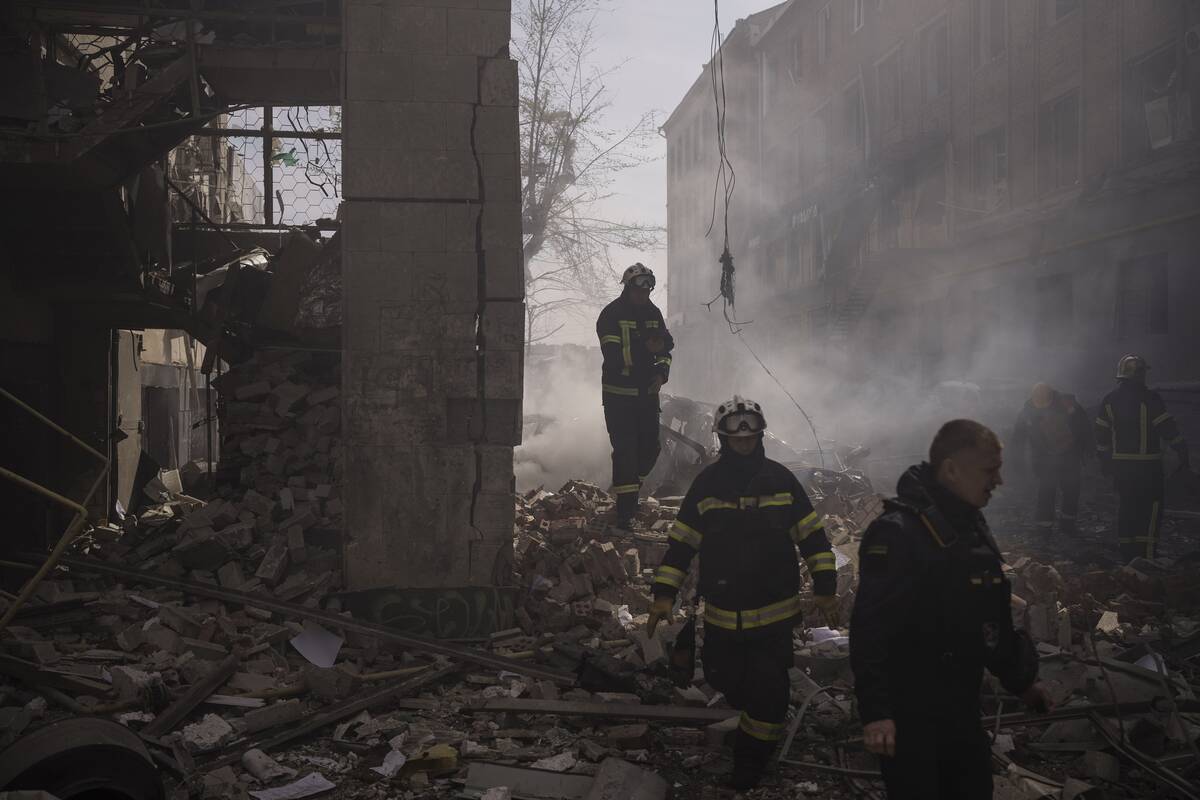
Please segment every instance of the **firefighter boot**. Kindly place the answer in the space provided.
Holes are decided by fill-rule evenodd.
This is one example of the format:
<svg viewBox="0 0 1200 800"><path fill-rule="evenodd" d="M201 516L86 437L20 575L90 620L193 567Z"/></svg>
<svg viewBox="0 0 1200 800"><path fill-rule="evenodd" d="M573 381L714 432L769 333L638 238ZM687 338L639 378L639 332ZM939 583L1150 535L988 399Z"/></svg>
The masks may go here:
<svg viewBox="0 0 1200 800"><path fill-rule="evenodd" d="M744 730L738 730L733 749L734 766L728 781L729 786L738 792L751 790L759 785L766 773L769 760L775 746L775 742L765 742L748 735Z"/></svg>

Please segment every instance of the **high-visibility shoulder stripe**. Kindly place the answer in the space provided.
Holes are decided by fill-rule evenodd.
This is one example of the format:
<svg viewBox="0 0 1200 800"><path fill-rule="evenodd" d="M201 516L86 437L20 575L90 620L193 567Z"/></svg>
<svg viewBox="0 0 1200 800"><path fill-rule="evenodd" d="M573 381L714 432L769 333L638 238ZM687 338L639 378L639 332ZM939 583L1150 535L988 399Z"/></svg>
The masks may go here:
<svg viewBox="0 0 1200 800"><path fill-rule="evenodd" d="M817 532L823 529L823 518L815 511L814 511L792 526L791 533L793 540L798 544Z"/></svg>
<svg viewBox="0 0 1200 800"><path fill-rule="evenodd" d="M661 326L657 320L647 320L644 325L648 328L658 328Z"/></svg>
<svg viewBox="0 0 1200 800"><path fill-rule="evenodd" d="M619 495L639 492L640 484L633 484L615 485L612 487L613 493Z"/></svg>
<svg viewBox="0 0 1200 800"><path fill-rule="evenodd" d="M679 569L663 564L658 567L656 572L654 582L659 583L675 588L680 587L685 577L685 573Z"/></svg>
<svg viewBox="0 0 1200 800"><path fill-rule="evenodd" d="M738 504L712 497L708 497L700 501L697 506L699 513L702 514L715 509L738 509Z"/></svg>
<svg viewBox="0 0 1200 800"><path fill-rule="evenodd" d="M1099 417L1095 418L1095 425L1097 425L1106 428L1111 428L1111 423L1106 419Z"/></svg>
<svg viewBox="0 0 1200 800"><path fill-rule="evenodd" d="M610 343L619 344L621 343L621 337L618 335L607 335L600 337L601 344L606 344Z"/></svg>
<svg viewBox="0 0 1200 800"><path fill-rule="evenodd" d="M697 550L701 548L703 538L703 534L680 520L675 520L669 538L686 544Z"/></svg>
<svg viewBox="0 0 1200 800"><path fill-rule="evenodd" d="M1157 426L1162 423L1173 418L1169 412L1164 412L1157 417L1152 420L1152 425Z"/></svg>

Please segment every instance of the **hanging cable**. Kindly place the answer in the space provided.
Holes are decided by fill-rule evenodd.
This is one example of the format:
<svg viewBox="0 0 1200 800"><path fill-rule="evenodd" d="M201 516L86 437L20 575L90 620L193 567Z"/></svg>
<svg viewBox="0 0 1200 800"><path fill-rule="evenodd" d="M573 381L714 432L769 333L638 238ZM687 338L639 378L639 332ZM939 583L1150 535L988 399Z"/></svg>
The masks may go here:
<svg viewBox="0 0 1200 800"><path fill-rule="evenodd" d="M804 418L811 430L821 462L821 467L825 469L825 458L819 437L812 419L792 394L760 358L743 335L743 329L754 321L736 321L735 270L729 237L729 213L736 182L736 173L728 156L726 134L727 102L723 58L723 38L720 26L719 0L714 0L714 25L710 48L709 72L713 90L718 158L718 167L714 183L710 220L705 236L711 233L716 223L718 194L722 200L722 218L723 249L719 261L721 268L719 294L704 305L709 311L718 300L722 300L722 312L731 333L735 334L759 365L785 394Z"/></svg>

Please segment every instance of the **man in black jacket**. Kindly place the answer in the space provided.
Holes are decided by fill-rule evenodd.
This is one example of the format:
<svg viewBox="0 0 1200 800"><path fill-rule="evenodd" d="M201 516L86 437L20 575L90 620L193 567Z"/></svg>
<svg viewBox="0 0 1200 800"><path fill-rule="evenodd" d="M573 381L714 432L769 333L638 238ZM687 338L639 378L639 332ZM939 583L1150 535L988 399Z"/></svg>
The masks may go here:
<svg viewBox="0 0 1200 800"><path fill-rule="evenodd" d="M612 490L616 498L616 527L630 529L637 511L640 487L652 469L659 454L659 390L668 379L674 342L659 309L649 299L656 282L652 271L639 262L626 269L622 279L623 293L601 311L596 326L603 356L602 377L602 394L606 425L612 447Z"/></svg>
<svg viewBox="0 0 1200 800"><path fill-rule="evenodd" d="M1172 415L1167 411L1160 395L1146 386L1147 362L1139 356L1127 355L1118 364L1118 387L1101 401L1099 414L1094 423L1097 451L1103 475L1112 477L1119 497L1118 541L1122 558L1128 560L1138 557L1156 557L1158 531L1165 491L1162 441L1177 453L1180 471L1190 470L1189 448Z"/></svg>
<svg viewBox="0 0 1200 800"><path fill-rule="evenodd" d="M1068 534L1075 533L1080 491L1082 462L1091 454L1093 437L1088 416L1073 395L1058 392L1046 383L1038 383L1033 387L1030 397L1017 418L1012 443L1019 462L1027 446L1037 482L1035 514L1037 526L1048 532L1054 527L1057 495L1061 492L1062 499L1059 520L1059 531Z"/></svg>
<svg viewBox="0 0 1200 800"><path fill-rule="evenodd" d="M980 510L987 505L993 490L1001 485L1002 447L995 433L973 420L954 420L942 426L931 445L929 462L911 467L898 482L898 497L886 502L884 512L868 529L860 545L860 582L850 627L851 663L866 749L881 756L881 767L890 800L973 800L993 797L989 742L981 726L980 691L985 667L1012 693L1037 710L1048 707L1048 699L1037 680L1038 658L1028 635L1012 626L1011 588L1002 570L1002 557Z"/></svg>
<svg viewBox="0 0 1200 800"><path fill-rule="evenodd" d="M699 595L705 599L703 663L706 680L742 712L734 748L734 769L730 785L744 791L758 784L783 730L790 696L789 668L794 665L792 629L800 620L798 548L804 557L818 605L829 624L837 626L836 563L821 520L795 476L785 466L766 458L762 440L766 425L760 405L737 396L718 407L714 423L721 442L721 458L698 475L685 497L670 535L669 548L655 575L648 635L652 637L658 622L669 615L693 557L700 555Z"/></svg>

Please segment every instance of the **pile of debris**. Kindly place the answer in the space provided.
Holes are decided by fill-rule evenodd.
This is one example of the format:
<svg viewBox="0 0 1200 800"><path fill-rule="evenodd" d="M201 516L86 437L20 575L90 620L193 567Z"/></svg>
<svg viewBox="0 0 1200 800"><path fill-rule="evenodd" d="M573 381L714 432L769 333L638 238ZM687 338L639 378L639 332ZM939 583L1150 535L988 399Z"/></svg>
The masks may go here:
<svg viewBox="0 0 1200 800"><path fill-rule="evenodd" d="M216 475L217 496L205 504L178 493L131 520L122 531L92 537L95 556L173 577L180 577L316 607L326 592L340 585L340 532L343 510L339 489L342 467L339 359L303 351L263 351L213 381L220 395L221 458Z"/></svg>

